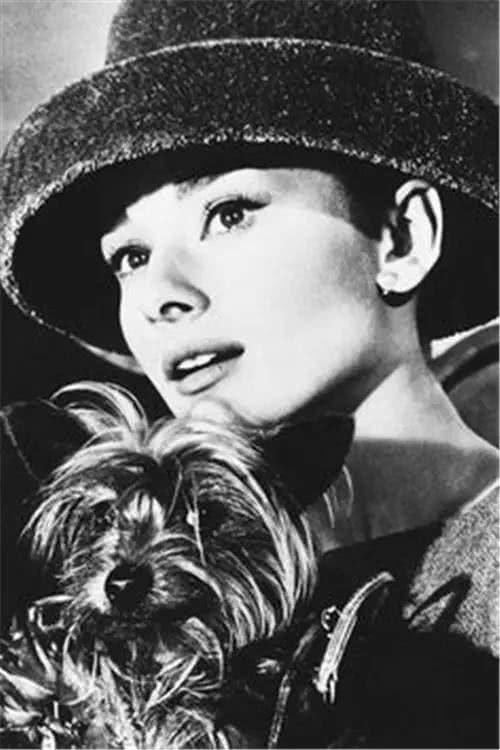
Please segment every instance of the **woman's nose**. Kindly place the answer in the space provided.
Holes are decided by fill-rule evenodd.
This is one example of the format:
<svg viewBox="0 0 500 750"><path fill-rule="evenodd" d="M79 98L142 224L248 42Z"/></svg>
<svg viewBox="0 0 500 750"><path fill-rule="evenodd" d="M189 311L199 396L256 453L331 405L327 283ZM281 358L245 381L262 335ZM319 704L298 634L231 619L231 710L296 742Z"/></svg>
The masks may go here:
<svg viewBox="0 0 500 750"><path fill-rule="evenodd" d="M209 297L194 280L194 275L172 264L168 266L157 264L152 264L148 269L146 285L144 292L144 309L145 315L150 322L178 323L182 321L194 319L204 313L209 305Z"/></svg>
<svg viewBox="0 0 500 750"><path fill-rule="evenodd" d="M171 323L176 323L188 316L192 315L196 308L191 304L187 302L175 301L174 300L165 302L159 304L157 311L154 312L154 320L162 320Z"/></svg>

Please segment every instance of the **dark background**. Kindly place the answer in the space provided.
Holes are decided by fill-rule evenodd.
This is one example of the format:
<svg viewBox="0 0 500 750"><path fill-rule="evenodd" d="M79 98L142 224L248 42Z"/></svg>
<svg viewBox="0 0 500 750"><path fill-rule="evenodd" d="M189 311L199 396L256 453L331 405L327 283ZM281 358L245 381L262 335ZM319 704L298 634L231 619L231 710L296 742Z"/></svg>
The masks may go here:
<svg viewBox="0 0 500 750"><path fill-rule="evenodd" d="M1 64L2 95L1 146L5 144L10 133L32 108L66 84L99 67L103 58L107 26L117 5L117 0L1 0ZM118 381L135 391L154 415L162 408L158 398L144 378L125 373L97 359L74 344L32 323L15 310L3 296L0 305L1 363L0 397L3 403L40 396L46 396L65 383L84 378ZM422 7L430 36L435 46L438 65L493 98L498 99L498 2L489 0L424 0Z"/></svg>

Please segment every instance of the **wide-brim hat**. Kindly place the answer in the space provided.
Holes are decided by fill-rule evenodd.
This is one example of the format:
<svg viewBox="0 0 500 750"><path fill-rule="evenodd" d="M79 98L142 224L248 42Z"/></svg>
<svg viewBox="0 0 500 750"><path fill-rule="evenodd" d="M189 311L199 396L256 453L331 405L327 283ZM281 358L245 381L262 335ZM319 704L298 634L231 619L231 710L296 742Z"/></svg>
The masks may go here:
<svg viewBox="0 0 500 750"><path fill-rule="evenodd" d="M118 325L118 289L98 250L107 201L113 202L113 180L135 181L129 166L161 154L166 176L170 166L177 175L183 162L192 171L221 163L232 153L241 161L255 158L264 148L341 155L429 181L442 189L445 205L445 251L429 280L422 304L427 306L428 333L434 337L449 335L487 320L497 314L498 294L496 242L497 178L497 108L490 100L434 68L416 2L364 0L128 0L121 5L112 25L105 68L65 88L27 118L13 135L1 159L2 191L0 281L9 296L24 313L120 364L132 365Z"/></svg>

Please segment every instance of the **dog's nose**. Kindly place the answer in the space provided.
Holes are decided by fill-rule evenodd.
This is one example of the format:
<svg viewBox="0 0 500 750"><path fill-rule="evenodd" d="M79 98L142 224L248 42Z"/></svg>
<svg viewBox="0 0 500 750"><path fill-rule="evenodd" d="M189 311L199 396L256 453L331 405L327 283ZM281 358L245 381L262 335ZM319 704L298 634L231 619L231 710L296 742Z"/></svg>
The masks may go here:
<svg viewBox="0 0 500 750"><path fill-rule="evenodd" d="M108 576L105 582L105 592L110 602L121 609L132 609L142 601L151 587L153 580L152 573L149 566L142 564L135 565L123 563L114 568Z"/></svg>

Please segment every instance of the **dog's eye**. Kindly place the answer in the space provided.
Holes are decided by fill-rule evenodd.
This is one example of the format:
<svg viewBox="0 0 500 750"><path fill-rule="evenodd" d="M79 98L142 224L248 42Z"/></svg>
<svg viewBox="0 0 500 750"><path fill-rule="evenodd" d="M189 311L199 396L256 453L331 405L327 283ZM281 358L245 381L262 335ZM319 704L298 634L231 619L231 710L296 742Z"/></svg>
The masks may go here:
<svg viewBox="0 0 500 750"><path fill-rule="evenodd" d="M213 501L199 505L199 523L202 530L213 530L220 527L224 521L227 515L227 511L223 503Z"/></svg>
<svg viewBox="0 0 500 750"><path fill-rule="evenodd" d="M112 526L116 516L116 510L112 504L108 502L102 502L93 507L92 524L92 530L96 533L102 533Z"/></svg>
<svg viewBox="0 0 500 750"><path fill-rule="evenodd" d="M225 507L222 503L212 501L202 504L198 504L196 508L190 508L186 514L185 518L185 522L194 529L199 529L204 532L217 530L222 525L227 514Z"/></svg>

